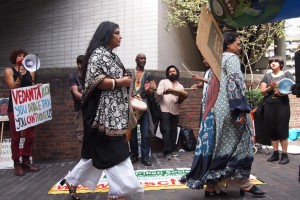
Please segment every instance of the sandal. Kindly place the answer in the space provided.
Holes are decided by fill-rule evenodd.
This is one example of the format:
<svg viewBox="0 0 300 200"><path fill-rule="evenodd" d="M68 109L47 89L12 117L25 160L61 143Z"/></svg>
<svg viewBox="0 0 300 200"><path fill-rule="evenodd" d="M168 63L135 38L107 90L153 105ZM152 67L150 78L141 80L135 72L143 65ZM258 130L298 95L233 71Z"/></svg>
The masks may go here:
<svg viewBox="0 0 300 200"><path fill-rule="evenodd" d="M73 200L80 200L80 198L78 194L77 195L76 190L77 186L71 186L64 178L60 183L61 187L62 186L65 184L66 184L69 190L69 193Z"/></svg>

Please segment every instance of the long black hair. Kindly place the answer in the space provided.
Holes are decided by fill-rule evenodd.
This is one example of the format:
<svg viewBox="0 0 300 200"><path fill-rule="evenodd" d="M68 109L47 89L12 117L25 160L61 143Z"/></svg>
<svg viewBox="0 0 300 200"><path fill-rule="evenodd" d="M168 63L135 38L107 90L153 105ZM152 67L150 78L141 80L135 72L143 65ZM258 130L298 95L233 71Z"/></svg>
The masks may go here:
<svg viewBox="0 0 300 200"><path fill-rule="evenodd" d="M225 52L228 48L229 45L235 42L238 37L239 37L237 33L229 31L230 32L227 32L223 33L224 42L223 43L223 52Z"/></svg>
<svg viewBox="0 0 300 200"><path fill-rule="evenodd" d="M105 21L101 23L96 30L91 40L87 49L82 67L82 74L84 84L85 82L85 77L87 69L88 61L91 55L97 47L104 46L108 45L108 44L112 37L116 29L119 28L119 25L113 22L107 21Z"/></svg>

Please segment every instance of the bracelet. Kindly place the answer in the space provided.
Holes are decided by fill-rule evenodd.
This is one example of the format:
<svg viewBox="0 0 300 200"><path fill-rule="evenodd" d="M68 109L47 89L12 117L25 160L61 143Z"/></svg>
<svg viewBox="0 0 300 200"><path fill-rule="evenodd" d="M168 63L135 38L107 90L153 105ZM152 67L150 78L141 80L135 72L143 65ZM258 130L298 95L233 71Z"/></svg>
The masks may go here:
<svg viewBox="0 0 300 200"><path fill-rule="evenodd" d="M115 81L115 88L119 87L117 85L117 81L118 80L114 79Z"/></svg>
<svg viewBox="0 0 300 200"><path fill-rule="evenodd" d="M115 88L115 81L116 83L115 79L112 79L112 86L111 90L114 90Z"/></svg>

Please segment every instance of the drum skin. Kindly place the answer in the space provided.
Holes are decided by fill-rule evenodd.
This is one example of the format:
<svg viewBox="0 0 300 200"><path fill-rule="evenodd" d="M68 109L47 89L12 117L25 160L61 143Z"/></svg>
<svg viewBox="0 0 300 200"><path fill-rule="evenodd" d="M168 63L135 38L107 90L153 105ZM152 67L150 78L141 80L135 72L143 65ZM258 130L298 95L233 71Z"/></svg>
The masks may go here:
<svg viewBox="0 0 300 200"><path fill-rule="evenodd" d="M283 79L278 82L278 89L281 94L291 94L292 92L291 87L296 83L290 79L286 78Z"/></svg>

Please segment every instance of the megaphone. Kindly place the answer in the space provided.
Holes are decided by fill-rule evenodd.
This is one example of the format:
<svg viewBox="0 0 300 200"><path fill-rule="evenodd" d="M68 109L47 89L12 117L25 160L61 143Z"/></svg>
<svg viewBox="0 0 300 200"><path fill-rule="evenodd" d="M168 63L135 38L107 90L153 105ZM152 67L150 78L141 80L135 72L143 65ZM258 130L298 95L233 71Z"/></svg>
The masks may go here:
<svg viewBox="0 0 300 200"><path fill-rule="evenodd" d="M40 65L40 60L36 55L32 54L29 54L23 59L22 64L26 70L30 71L31 72L37 71L39 69Z"/></svg>

